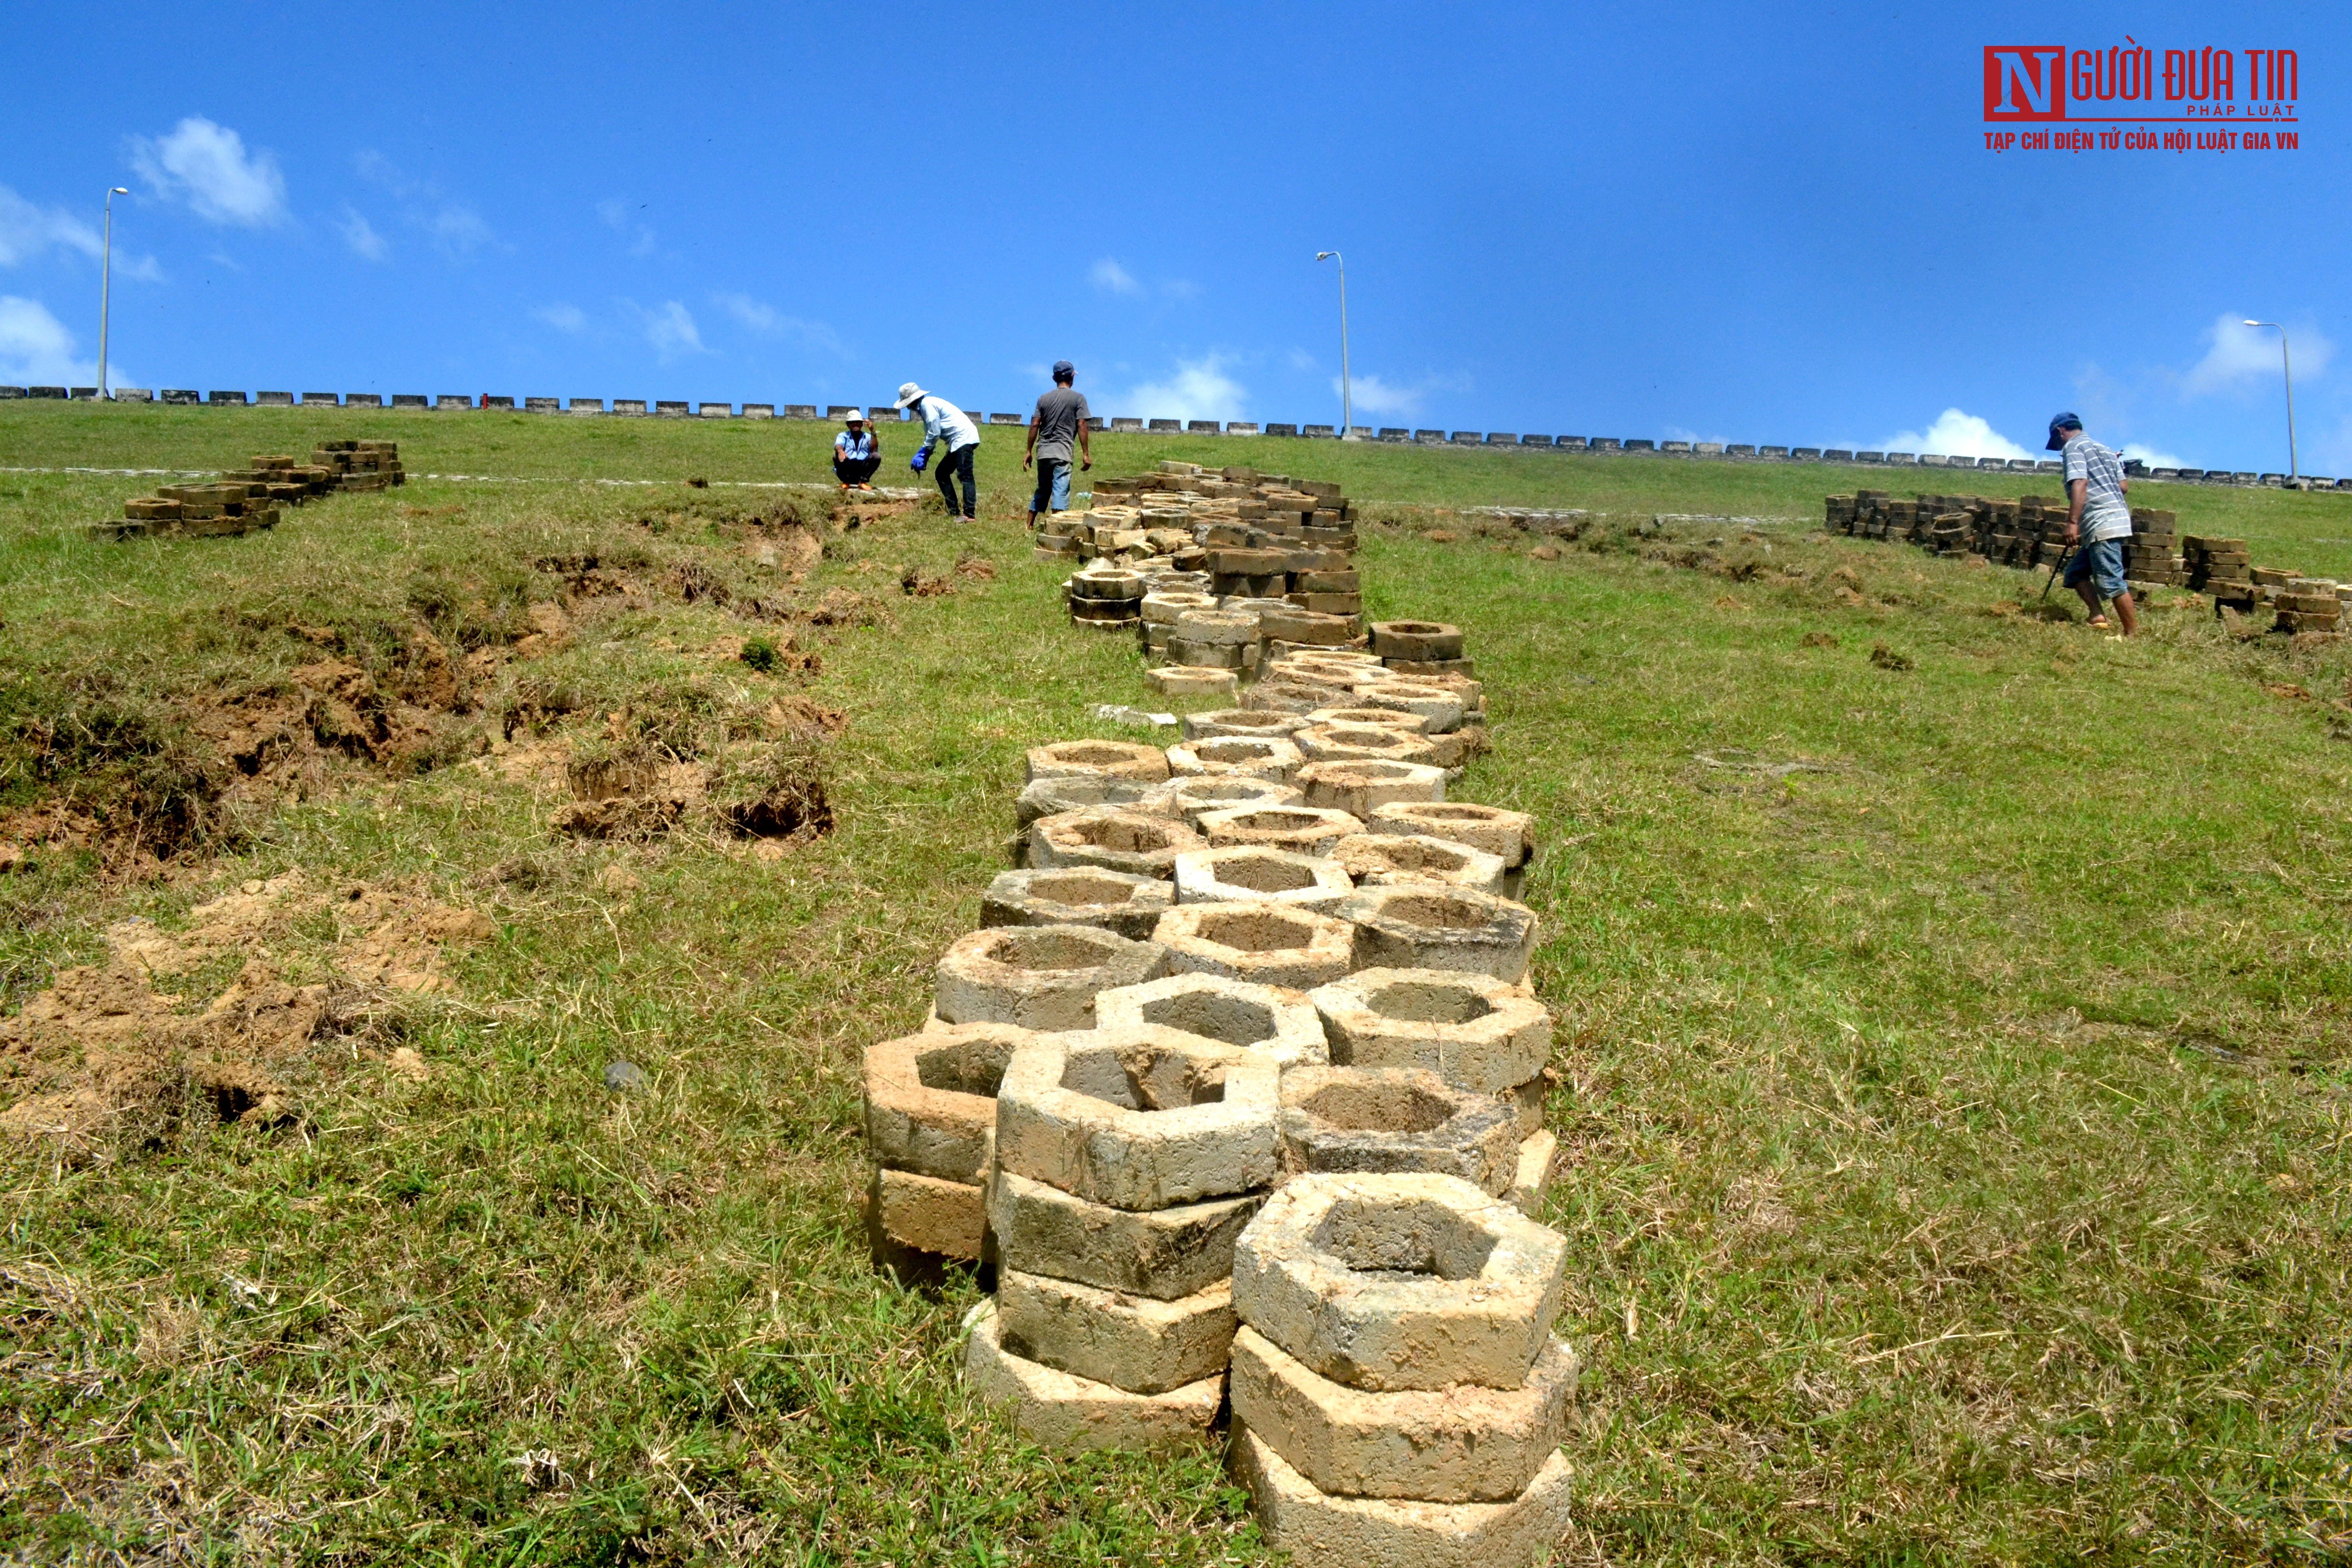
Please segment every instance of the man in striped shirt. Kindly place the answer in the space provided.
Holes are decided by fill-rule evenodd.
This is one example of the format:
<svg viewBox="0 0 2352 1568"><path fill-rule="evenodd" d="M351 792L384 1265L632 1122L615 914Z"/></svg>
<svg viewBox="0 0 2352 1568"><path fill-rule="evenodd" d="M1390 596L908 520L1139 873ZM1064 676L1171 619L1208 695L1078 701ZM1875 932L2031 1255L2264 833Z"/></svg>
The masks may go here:
<svg viewBox="0 0 2352 1568"><path fill-rule="evenodd" d="M2085 436L2081 419L2073 413L2061 413L2050 422L2046 450L2060 451L2069 499L2069 517L2063 539L2076 549L2065 574L2065 584L2078 593L2089 609L2093 627L2104 629L2109 626L2100 604L2103 598L2113 603L2125 637L2137 634L2137 611L2125 573L2126 551L2132 533L2126 481L2119 454Z"/></svg>

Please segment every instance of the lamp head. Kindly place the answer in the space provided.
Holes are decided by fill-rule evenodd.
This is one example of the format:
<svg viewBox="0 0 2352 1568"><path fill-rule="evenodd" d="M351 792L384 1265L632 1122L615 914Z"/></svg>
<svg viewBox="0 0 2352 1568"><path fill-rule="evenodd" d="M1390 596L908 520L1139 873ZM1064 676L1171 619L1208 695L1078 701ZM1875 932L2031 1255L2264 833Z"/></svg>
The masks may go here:
<svg viewBox="0 0 2352 1568"><path fill-rule="evenodd" d="M2250 319L2243 321L2242 324L2252 327L2263 325L2263 323L2254 320Z"/></svg>
<svg viewBox="0 0 2352 1568"><path fill-rule="evenodd" d="M129 194L127 187L113 187L110 189L110 194Z"/></svg>
<svg viewBox="0 0 2352 1568"><path fill-rule="evenodd" d="M1318 253L1316 258L1317 261L1330 258L1339 253L1333 251L1323 251Z"/></svg>

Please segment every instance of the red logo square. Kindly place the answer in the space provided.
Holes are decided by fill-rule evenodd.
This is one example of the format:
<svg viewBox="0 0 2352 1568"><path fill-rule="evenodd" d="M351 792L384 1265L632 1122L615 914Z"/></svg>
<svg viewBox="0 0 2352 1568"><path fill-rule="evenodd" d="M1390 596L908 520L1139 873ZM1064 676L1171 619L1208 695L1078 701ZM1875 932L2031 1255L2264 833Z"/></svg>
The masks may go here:
<svg viewBox="0 0 2352 1568"><path fill-rule="evenodd" d="M2061 121L2066 119L2066 49L2062 46L1986 46L1983 49L1983 118L1989 123Z"/></svg>

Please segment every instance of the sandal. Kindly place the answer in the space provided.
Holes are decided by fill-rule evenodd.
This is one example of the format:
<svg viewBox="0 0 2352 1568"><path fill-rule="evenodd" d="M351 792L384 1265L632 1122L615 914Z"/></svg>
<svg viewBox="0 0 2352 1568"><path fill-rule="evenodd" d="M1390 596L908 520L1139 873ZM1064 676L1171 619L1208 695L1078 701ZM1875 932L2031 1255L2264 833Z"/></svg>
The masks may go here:
<svg viewBox="0 0 2352 1568"><path fill-rule="evenodd" d="M2087 624L2091 629L2099 630L2107 630L2110 623L2103 614L2092 616Z"/></svg>

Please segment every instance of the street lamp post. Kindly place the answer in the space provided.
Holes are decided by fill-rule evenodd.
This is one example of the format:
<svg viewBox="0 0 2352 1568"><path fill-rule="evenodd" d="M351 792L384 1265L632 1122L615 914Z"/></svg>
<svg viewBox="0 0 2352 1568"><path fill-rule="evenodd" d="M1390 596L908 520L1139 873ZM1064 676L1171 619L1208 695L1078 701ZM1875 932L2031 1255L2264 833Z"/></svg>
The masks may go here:
<svg viewBox="0 0 2352 1568"><path fill-rule="evenodd" d="M1318 253L1316 260L1332 259L1338 263L1342 355L1343 419L1339 431L1341 439L1352 439L1351 387L1349 370L1345 292L1344 258L1335 250Z"/></svg>
<svg viewBox="0 0 2352 1568"><path fill-rule="evenodd" d="M2277 323L2248 320L2242 323L2250 327L2272 327L2281 333L2283 367L2284 381L2287 422L2290 447L2290 481L2299 479L2293 410L2291 353L2285 329Z"/></svg>
<svg viewBox="0 0 2352 1568"><path fill-rule="evenodd" d="M108 384L108 362L110 269L111 199L113 195L129 194L125 187L110 187L107 195L105 205L105 236L102 254L100 350L99 367L99 395L101 402L110 399Z"/></svg>

